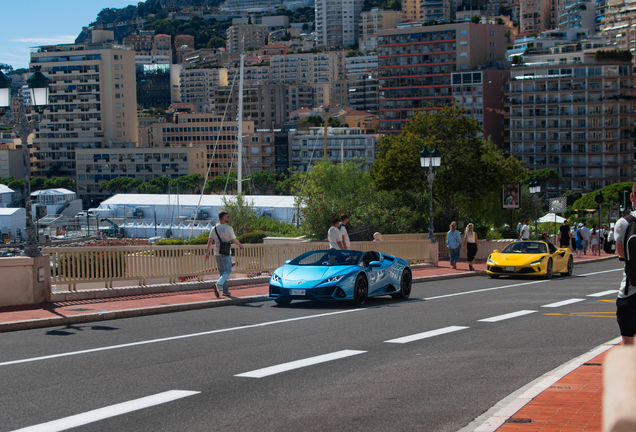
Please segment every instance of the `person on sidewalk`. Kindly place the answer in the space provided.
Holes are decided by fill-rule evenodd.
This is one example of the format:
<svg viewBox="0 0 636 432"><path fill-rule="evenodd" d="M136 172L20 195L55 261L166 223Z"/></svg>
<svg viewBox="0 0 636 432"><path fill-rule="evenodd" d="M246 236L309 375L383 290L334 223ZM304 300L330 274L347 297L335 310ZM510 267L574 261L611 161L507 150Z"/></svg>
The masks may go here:
<svg viewBox="0 0 636 432"><path fill-rule="evenodd" d="M446 243L449 250L450 260L450 264L453 269L457 269L456 265L460 255L461 245L461 237L460 232L456 230L457 224L454 220L450 225L450 229L447 234Z"/></svg>
<svg viewBox="0 0 636 432"><path fill-rule="evenodd" d="M340 229L343 240L343 244L344 248L343 250L349 250L350 248L350 243L347 224L349 219L347 215L341 215L339 229Z"/></svg>
<svg viewBox="0 0 636 432"><path fill-rule="evenodd" d="M567 219L563 222L563 223L559 230L559 244L560 248L569 248L570 246L570 227L569 227Z"/></svg>
<svg viewBox="0 0 636 432"><path fill-rule="evenodd" d="M529 228L529 224L528 220L524 220L523 223L523 225L520 232L519 240L529 240L530 235Z"/></svg>
<svg viewBox="0 0 636 432"><path fill-rule="evenodd" d="M630 281L624 269L622 280L619 289L618 297L616 302L617 308L617 320L624 345L633 345L636 332L636 286L633 285L636 281ZM623 242L625 234L628 230L629 222L622 218L616 223L614 233L614 239L616 243L616 249L620 259L624 259L625 253ZM634 183L630 197L632 204L632 208L636 208L636 183ZM636 210L629 213L636 218Z"/></svg>
<svg viewBox="0 0 636 432"><path fill-rule="evenodd" d="M583 240L583 253L585 256L587 251L590 246L590 230L587 226L587 222L583 222L582 232Z"/></svg>
<svg viewBox="0 0 636 432"><path fill-rule="evenodd" d="M464 238L464 249L467 254L467 259L469 263L469 270L474 271L473 263L475 259L478 248L478 238L477 234L474 230L474 227L473 223L469 223L467 226Z"/></svg>
<svg viewBox="0 0 636 432"><path fill-rule="evenodd" d="M583 252L583 240L584 240L582 231L583 225L582 223L579 223L576 232L576 237L575 241L576 245L576 252L575 257L580 258L582 258Z"/></svg>
<svg viewBox="0 0 636 432"><path fill-rule="evenodd" d="M600 249L598 249L599 241L599 236L597 228L597 225L593 225L593 228L590 234L590 242L592 253L592 255L596 255L598 250L600 256Z"/></svg>
<svg viewBox="0 0 636 432"><path fill-rule="evenodd" d="M342 234L339 228L341 221L339 218L334 218L332 221L332 225L329 229L328 234L328 241L330 245L330 249L343 250L345 249Z"/></svg>
<svg viewBox="0 0 636 432"><path fill-rule="evenodd" d="M237 239L233 229L228 223L229 219L229 214L225 211L219 212L219 222L210 232L205 254L204 259L209 260L211 246L214 241L214 253L220 276L214 287L214 294L219 298L219 289L222 289L224 296L230 296L227 280L231 274L232 266L232 261L231 254L225 255L220 253L221 242L227 243L231 242L235 244L241 249L245 248Z"/></svg>

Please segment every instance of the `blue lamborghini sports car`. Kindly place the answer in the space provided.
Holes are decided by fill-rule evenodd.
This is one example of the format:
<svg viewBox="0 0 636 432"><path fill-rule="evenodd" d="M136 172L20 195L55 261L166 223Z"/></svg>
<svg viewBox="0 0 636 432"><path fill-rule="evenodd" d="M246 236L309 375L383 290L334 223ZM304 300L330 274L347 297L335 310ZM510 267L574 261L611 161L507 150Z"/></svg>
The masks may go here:
<svg viewBox="0 0 636 432"><path fill-rule="evenodd" d="M411 292L412 275L408 261L396 257L375 252L364 252L349 250L318 250L304 253L273 272L270 281L268 298L274 300L279 305L288 305L293 300L352 300L358 307L365 303L368 297L390 295L396 299L407 299Z"/></svg>

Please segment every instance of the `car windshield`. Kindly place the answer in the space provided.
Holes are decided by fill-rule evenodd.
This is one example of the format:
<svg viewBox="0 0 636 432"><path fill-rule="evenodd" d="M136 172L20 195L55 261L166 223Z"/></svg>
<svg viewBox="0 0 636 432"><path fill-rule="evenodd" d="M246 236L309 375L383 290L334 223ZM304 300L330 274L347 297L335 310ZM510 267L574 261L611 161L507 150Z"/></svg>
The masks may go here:
<svg viewBox="0 0 636 432"><path fill-rule="evenodd" d="M327 250L320 250L318 251L311 251L301 255L290 262L289 265L306 266L335 266L358 265L363 252L355 251Z"/></svg>
<svg viewBox="0 0 636 432"><path fill-rule="evenodd" d="M547 253L547 247L545 243L541 242L516 242L512 243L503 249L502 253L521 254L534 254Z"/></svg>

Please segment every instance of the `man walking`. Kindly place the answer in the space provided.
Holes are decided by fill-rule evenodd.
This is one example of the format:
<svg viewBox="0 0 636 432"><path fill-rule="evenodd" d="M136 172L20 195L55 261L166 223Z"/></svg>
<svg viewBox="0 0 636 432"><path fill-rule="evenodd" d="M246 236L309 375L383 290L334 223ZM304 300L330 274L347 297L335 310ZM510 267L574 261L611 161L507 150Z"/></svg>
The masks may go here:
<svg viewBox="0 0 636 432"><path fill-rule="evenodd" d="M214 287L214 292L217 298L219 297L219 288L221 288L224 296L230 297L227 281L230 275L232 268L232 263L231 254L221 254L221 242L228 243L233 243L243 250L243 245L238 241L232 227L228 225L229 217L228 212L223 211L219 213L219 222L210 232L205 254L204 259L207 261L210 255L210 248L214 240L214 253L220 276Z"/></svg>
<svg viewBox="0 0 636 432"><path fill-rule="evenodd" d="M332 221L332 225L329 229L328 234L328 240L330 245L330 249L340 250L344 250L345 248L343 240L341 231L339 228L341 221L339 218L334 218Z"/></svg>
<svg viewBox="0 0 636 432"><path fill-rule="evenodd" d="M586 254L587 248L589 247L590 243L590 230L587 226L587 222L584 222L581 231L583 238L583 252L585 256Z"/></svg>
<svg viewBox="0 0 636 432"><path fill-rule="evenodd" d="M624 345L633 345L636 332L636 286L634 286L635 281L629 280L624 269L621 285L620 283L618 297L616 302L617 308L617 320ZM614 237L616 244L616 249L621 260L625 259L625 251L623 242L630 223L622 217L616 224L615 228ZM631 203L636 204L636 183L634 183L630 197ZM636 218L636 210L629 213ZM633 204L632 208L635 208Z"/></svg>
<svg viewBox="0 0 636 432"><path fill-rule="evenodd" d="M346 224L348 223L348 216L346 215L341 215L340 220L341 221L339 227L343 239L343 243L344 249L342 250L349 250L350 248L350 242L348 232L348 228Z"/></svg>
<svg viewBox="0 0 636 432"><path fill-rule="evenodd" d="M460 255L461 236L458 230L456 230L457 224L454 220L450 226L450 230L448 231L446 241L450 256L450 264L453 269L457 269L456 265Z"/></svg>
<svg viewBox="0 0 636 432"><path fill-rule="evenodd" d="M563 223L559 230L560 233L559 238L559 242L560 248L569 248L570 244L570 228L568 224L568 220L566 219Z"/></svg>
<svg viewBox="0 0 636 432"><path fill-rule="evenodd" d="M528 220L524 220L523 222L523 226L522 226L519 238L519 240L529 240L529 231Z"/></svg>

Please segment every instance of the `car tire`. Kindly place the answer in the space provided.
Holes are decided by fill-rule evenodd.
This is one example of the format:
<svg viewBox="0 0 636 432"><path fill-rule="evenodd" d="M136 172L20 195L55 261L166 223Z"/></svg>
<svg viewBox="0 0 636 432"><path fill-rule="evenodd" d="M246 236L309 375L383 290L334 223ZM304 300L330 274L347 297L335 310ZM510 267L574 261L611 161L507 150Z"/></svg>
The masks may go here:
<svg viewBox="0 0 636 432"><path fill-rule="evenodd" d="M277 298L276 300L275 298L275 303L280 306L286 306L290 304L291 304L292 300L291 298Z"/></svg>
<svg viewBox="0 0 636 432"><path fill-rule="evenodd" d="M490 274L489 277L493 279L497 279L501 276L500 275L494 274Z"/></svg>
<svg viewBox="0 0 636 432"><path fill-rule="evenodd" d="M368 297L368 282L365 276L359 274L355 280L353 298L354 303L358 306L362 306L366 301Z"/></svg>
<svg viewBox="0 0 636 432"><path fill-rule="evenodd" d="M549 258L546 267L546 273L545 278L550 280L553 274L553 262L551 258Z"/></svg>
<svg viewBox="0 0 636 432"><path fill-rule="evenodd" d="M567 266L567 270L566 272L562 272L561 275L566 276L572 276L573 272L573 259L571 255L568 260Z"/></svg>
<svg viewBox="0 0 636 432"><path fill-rule="evenodd" d="M402 274L400 281L400 292L391 295L393 299L398 299L405 300L409 298L411 293L412 281L412 277L411 272L407 269L405 269Z"/></svg>

